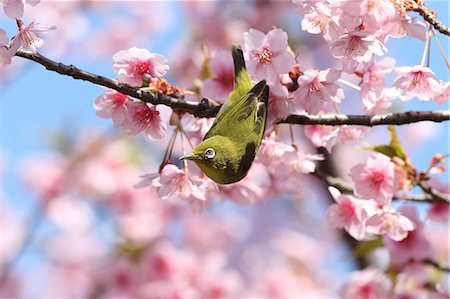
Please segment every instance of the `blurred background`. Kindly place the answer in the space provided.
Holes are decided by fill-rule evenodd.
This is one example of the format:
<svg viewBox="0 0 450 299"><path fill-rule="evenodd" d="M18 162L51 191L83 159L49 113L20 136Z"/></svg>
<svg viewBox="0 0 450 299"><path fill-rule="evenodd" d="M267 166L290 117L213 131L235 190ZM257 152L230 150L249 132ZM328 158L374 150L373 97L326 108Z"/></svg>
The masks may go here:
<svg viewBox="0 0 450 299"><path fill-rule="evenodd" d="M302 298L336 298L338 289L352 271L363 266L364 261L351 256L352 241L328 227L323 215L331 200L323 185L307 176L295 194L268 195L263 186L256 185L247 192L258 199L257 204L222 201L200 213L193 213L185 202L164 202L148 189L133 189L141 174L157 171L170 135L157 144L141 136L126 136L109 121L96 116L92 101L104 91L98 86L46 71L41 65L15 57L12 65L0 72L0 171L1 175L0 264L4 270L0 287L0 298L178 298L175 294L183 294L182 298L237 298L238 294L257 294L258 298L286 298L292 294L302 294ZM35 7L26 6L24 20L26 24L34 20L57 26L57 30L46 35L41 53L56 61L74 65L90 72L113 78L112 55L118 51L134 46L165 55L171 68L165 78L175 85L191 89L199 78L206 51L228 50L232 43L243 44L243 33L253 28L266 32L275 26L288 32L289 43L302 67L328 68L338 65L320 36L311 35L301 31L301 19L294 4L287 1L44 1ZM400 138L417 169L425 169L435 153L448 153L449 123L423 123L398 127ZM389 143L389 136L385 126L372 128L362 143L338 146L333 151L339 173L345 177L350 167L367 156L360 146ZM420 64L424 41L410 38L388 41L388 56L396 59L396 66ZM396 100L392 111L449 109L430 102ZM449 81L449 74L433 40L430 65L439 80ZM347 88L341 113L361 113L362 109L357 93ZM440 20L449 23L449 5L447 1L428 1L427 5L437 11ZM17 33L15 22L1 14L1 26L11 37ZM294 128L301 147L312 152L316 150L303 138L303 129L299 126ZM375 264L388 264L386 252L379 250L372 257ZM448 232L441 226L435 233L448 242ZM445 52L449 52L449 40L439 35ZM171 109L160 106L161 114L168 120ZM448 176L436 177L444 184L448 184ZM387 85L391 83L395 75L390 75ZM176 147L175 157L182 150Z"/></svg>

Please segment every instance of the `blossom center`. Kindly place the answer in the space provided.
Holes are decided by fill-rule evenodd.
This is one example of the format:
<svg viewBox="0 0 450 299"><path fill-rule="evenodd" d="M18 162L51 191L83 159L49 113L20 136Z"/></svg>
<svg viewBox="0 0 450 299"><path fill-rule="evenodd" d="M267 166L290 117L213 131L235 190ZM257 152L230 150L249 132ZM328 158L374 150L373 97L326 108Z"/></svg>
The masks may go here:
<svg viewBox="0 0 450 299"><path fill-rule="evenodd" d="M364 284L366 285L362 285L359 289L359 293L365 297L367 298L374 293L374 287L370 284Z"/></svg>
<svg viewBox="0 0 450 299"><path fill-rule="evenodd" d="M314 77L314 78L311 82L309 86L310 93L311 92L320 92L320 90L324 87L320 80L319 82L319 80L318 77Z"/></svg>
<svg viewBox="0 0 450 299"><path fill-rule="evenodd" d="M115 106L121 106L125 105L128 100L126 96L124 94L120 93L116 92L118 93L114 93L113 97L112 95L112 100Z"/></svg>
<svg viewBox="0 0 450 299"><path fill-rule="evenodd" d="M417 86L421 85L421 82L425 79L425 75L420 71L413 73L412 78L411 85L413 86Z"/></svg>
<svg viewBox="0 0 450 299"><path fill-rule="evenodd" d="M357 36L351 36L349 40L347 45L346 50L347 55L351 55L352 54L359 48L359 43L360 45L361 38Z"/></svg>
<svg viewBox="0 0 450 299"><path fill-rule="evenodd" d="M341 203L341 212L345 219L348 219L354 216L355 214L355 208L352 202L348 201L343 201L345 202Z"/></svg>
<svg viewBox="0 0 450 299"><path fill-rule="evenodd" d="M273 54L268 48L264 48L262 51L258 51L257 54L259 58L260 62L260 63L267 64L265 63L270 63L271 59L273 55Z"/></svg>
<svg viewBox="0 0 450 299"><path fill-rule="evenodd" d="M384 173L380 171L375 171L371 177L371 180L373 184L377 186L381 184L385 179L385 177Z"/></svg>
<svg viewBox="0 0 450 299"><path fill-rule="evenodd" d="M146 61L138 60L137 62L136 60L133 66L133 73L140 76L148 75L153 73L152 71L153 67L152 63L150 61Z"/></svg>
<svg viewBox="0 0 450 299"><path fill-rule="evenodd" d="M141 105L141 107L137 108L134 113L134 118L140 125L144 127L148 127L152 122L154 117L152 112L148 106L146 105Z"/></svg>

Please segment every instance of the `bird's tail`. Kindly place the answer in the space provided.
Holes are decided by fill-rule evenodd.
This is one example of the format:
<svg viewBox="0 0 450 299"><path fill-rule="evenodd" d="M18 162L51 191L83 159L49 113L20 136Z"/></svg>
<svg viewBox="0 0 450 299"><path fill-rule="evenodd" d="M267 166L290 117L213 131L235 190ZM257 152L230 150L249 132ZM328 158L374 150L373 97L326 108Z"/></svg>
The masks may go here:
<svg viewBox="0 0 450 299"><path fill-rule="evenodd" d="M243 52L239 45L232 45L232 54L234 65L235 75L234 84L234 88L240 96L241 96L247 93L249 89L251 89L253 85L251 78L246 69L246 67Z"/></svg>

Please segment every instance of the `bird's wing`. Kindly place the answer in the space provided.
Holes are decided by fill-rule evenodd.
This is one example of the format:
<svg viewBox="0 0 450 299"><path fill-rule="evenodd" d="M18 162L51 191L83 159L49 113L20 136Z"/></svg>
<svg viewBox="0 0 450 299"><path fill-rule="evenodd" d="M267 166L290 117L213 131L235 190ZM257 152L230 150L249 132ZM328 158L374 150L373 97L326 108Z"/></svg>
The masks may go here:
<svg viewBox="0 0 450 299"><path fill-rule="evenodd" d="M238 100L225 107L222 107L211 128L205 136L204 139L205 140L214 135L219 135L238 140L245 137L244 135L253 134L257 134L261 139L264 132L267 113L268 100L269 92L269 88L265 80L262 80ZM247 120L252 116L252 121ZM259 144L254 146L258 148ZM221 126L217 126L220 122Z"/></svg>

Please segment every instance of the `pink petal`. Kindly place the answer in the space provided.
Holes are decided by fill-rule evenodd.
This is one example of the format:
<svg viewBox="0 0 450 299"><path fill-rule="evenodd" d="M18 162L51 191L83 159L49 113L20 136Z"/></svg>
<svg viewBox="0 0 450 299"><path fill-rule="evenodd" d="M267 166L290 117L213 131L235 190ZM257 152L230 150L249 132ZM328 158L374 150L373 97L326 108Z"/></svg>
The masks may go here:
<svg viewBox="0 0 450 299"><path fill-rule="evenodd" d="M7 16L12 19L20 19L23 17L24 9L24 5L22 1L23 0L11 0L9 1L2 1L4 11Z"/></svg>

